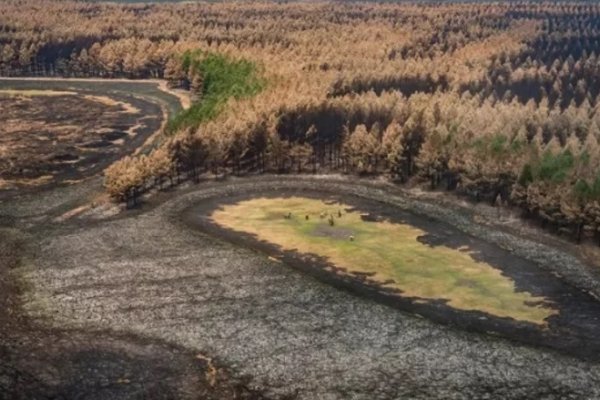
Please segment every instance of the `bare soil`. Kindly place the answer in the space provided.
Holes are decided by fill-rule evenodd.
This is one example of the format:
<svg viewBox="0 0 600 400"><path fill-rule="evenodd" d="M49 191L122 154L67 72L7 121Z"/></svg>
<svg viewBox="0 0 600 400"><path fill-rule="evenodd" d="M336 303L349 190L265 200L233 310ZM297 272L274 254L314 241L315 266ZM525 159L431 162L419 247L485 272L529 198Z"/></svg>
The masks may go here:
<svg viewBox="0 0 600 400"><path fill-rule="evenodd" d="M156 83L146 84L124 82L53 80L28 80L0 80L0 89L10 87L0 99L4 120L0 140L6 151L0 158L5 163L0 170L1 177L18 181L18 189L0 191L0 399L180 399L263 399L262 395L246 386L246 378L233 376L215 359L197 350L176 345L172 341L99 327L91 329L53 323L51 314L35 319L23 308L32 292L31 282L18 271L33 265L40 254L40 239L55 234L52 228L90 208L102 194L101 178L97 176L109 162L140 147L163 123L169 111L180 109L179 101L157 90ZM57 91L49 98L47 88ZM34 186L23 188L24 181Z"/></svg>
<svg viewBox="0 0 600 400"><path fill-rule="evenodd" d="M210 358L227 372L226 387L244 387L247 392L274 398L320 399L566 399L600 398L600 364L594 360L484 333L460 322L444 325L379 302L373 296L344 290L255 250L220 240L191 226L187 210L214 199L279 190L321 191L323 187L345 198L352 196L374 200L400 209L451 225L463 235L475 236L529 260L550 276L553 268L560 269L575 287L582 283L593 292L598 280L573 256L477 224L468 213L456 208L416 199L390 186L335 178L262 176L211 182L159 194L138 210L101 219L93 209L56 223L55 218L79 204L72 199L85 194L85 184L45 192L44 197L23 194L17 202L0 206L1 215L34 246L21 252L27 261L12 269L10 281L22 287L17 314L45 333L34 335L49 349L47 330L105 337L106 341L125 340L130 344L108 347L122 357L135 360L132 369L148 370L147 381L164 379L175 383L178 376L198 376L189 368L197 354ZM71 398L90 392L79 367L47 374L48 365L69 365L69 353L53 362L29 340L22 348L8 342L13 354L9 366L14 367L16 358L30 350L36 359L20 370L34 375L47 393L58 375L70 382ZM157 388L144 398L186 397L165 387ZM118 363L107 363L105 368L96 367L100 381L113 369L120 376ZM157 358L140 357L147 342L155 344ZM138 398L130 392L105 392L102 398ZM164 359L170 373L155 370L159 359ZM173 349L181 349L182 358L168 358ZM90 351L89 363L105 359ZM5 374L1 382L15 382Z"/></svg>
<svg viewBox="0 0 600 400"><path fill-rule="evenodd" d="M317 236L321 236L334 238L338 239L347 240L354 234L353 230L345 228L341 228L339 227L322 224L314 230L313 234Z"/></svg>

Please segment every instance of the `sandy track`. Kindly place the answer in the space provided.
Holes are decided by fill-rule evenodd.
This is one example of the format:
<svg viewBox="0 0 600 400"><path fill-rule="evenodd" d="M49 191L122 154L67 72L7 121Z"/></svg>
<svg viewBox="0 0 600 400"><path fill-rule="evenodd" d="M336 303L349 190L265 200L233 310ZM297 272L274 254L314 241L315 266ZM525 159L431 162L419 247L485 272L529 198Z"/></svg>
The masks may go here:
<svg viewBox="0 0 600 400"><path fill-rule="evenodd" d="M191 104L191 100L189 95L187 92L179 90L175 90L168 87L165 80L157 79L138 79L134 80L121 78L74 78L52 77L0 77L0 81L35 81L42 82L46 81L53 82L90 82L135 83L147 83L154 84L161 90L178 98L183 109L189 108Z"/></svg>

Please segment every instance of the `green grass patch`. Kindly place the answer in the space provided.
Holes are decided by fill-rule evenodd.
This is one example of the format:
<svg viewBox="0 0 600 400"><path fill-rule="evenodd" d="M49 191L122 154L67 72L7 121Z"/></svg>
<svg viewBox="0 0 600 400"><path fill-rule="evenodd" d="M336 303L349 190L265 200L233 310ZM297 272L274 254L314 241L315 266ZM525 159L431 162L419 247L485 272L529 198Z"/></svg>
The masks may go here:
<svg viewBox="0 0 600 400"><path fill-rule="evenodd" d="M445 299L450 307L463 310L477 310L501 317L506 317L538 324L544 324L545 319L554 314L555 310L548 308L544 298L534 296L529 293L516 290L514 282L489 264L475 260L468 248L455 249L444 246L432 247L417 241L425 232L412 226L384 221L365 221L359 212L353 211L344 204L329 204L320 200L297 197L285 198L259 198L224 206L212 214L212 220L221 226L241 232L253 234L259 239L278 245L283 250L293 250L306 254L314 254L324 257L330 262L350 273L366 273L374 280L386 287L402 290L404 296L433 300Z"/></svg>
<svg viewBox="0 0 600 400"><path fill-rule="evenodd" d="M266 85L256 64L246 60L234 60L224 55L197 51L193 52L187 51L182 57L182 65L185 72L190 73L199 72L203 79L201 98L188 109L177 114L170 122L168 126L168 131L173 132L184 127L194 127L217 116L222 110L227 101L231 98L239 99L252 97L260 92Z"/></svg>

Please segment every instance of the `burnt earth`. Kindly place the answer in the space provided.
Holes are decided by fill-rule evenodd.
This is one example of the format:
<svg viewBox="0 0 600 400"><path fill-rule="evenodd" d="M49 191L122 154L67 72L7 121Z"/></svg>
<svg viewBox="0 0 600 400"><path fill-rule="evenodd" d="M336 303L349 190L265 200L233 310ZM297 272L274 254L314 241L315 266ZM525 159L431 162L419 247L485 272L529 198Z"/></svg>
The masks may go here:
<svg viewBox="0 0 600 400"><path fill-rule="evenodd" d="M476 236L537 264L540 273L561 270L569 283L594 293L598 281L593 273L569 254L478 225L466 212L429 202L416 201L389 186L331 178L287 177L261 177L202 184L159 197L164 199L128 214L99 219L93 212L61 223L52 222L84 188L78 185L38 196L21 196L18 201L0 206L0 215L18 231L27 234L34 248L22 250L28 261L12 269L10 282L19 282L23 290L18 313L36 327L83 332L101 332L110 337L130 338L137 344L121 355L138 360L146 340L166 350L157 352L170 371L177 371L198 353L212 357L248 390L258 391L271 398L326 399L591 399L600 397L600 366L596 360L558 352L544 346L525 344L474 331L468 326L446 326L333 286L252 249L231 244L191 227L188 211L197 205L238 195L281 190L320 191L324 187L339 196L354 196L387 204L381 211L393 207L448 223L465 236ZM42 355L31 366L19 367L47 385L46 375L38 371L51 363ZM143 358L149 375L164 376L152 365L157 359ZM13 347L17 354L30 350L35 354L45 354L37 346ZM85 379L68 387L86 394ZM182 350L183 358L167 356L175 348ZM133 398L129 392L119 392L111 398ZM122 372L117 362L102 370ZM109 346L106 355L117 349ZM99 361L112 358L98 355Z"/></svg>
<svg viewBox="0 0 600 400"><path fill-rule="evenodd" d="M185 219L191 226L222 238L234 244L256 249L281 260L285 263L335 286L360 294L403 310L419 314L436 321L465 329L495 334L532 344L548 346L566 353L600 361L600 302L587 292L580 290L549 273L527 258L518 256L494 244L462 232L447 223L415 214L368 197L322 189L318 191L284 188L257 192L254 188L225 197L216 195L185 211ZM369 221L388 220L392 222L414 226L427 233L417 239L432 247L441 245L456 249L467 247L475 259L486 263L498 269L515 283L516 291L526 291L537 297L544 297L558 313L548 318L546 326L503 318L477 311L457 310L447 305L444 299L434 300L406 297L401 292L383 287L380 282L374 281L364 274L348 274L318 255L283 250L278 246L260 240L253 235L241 233L220 226L212 221L210 215L224 204L231 204L257 197L277 197L300 196L343 203L362 213L364 219ZM353 232L334 227L325 226L314 233L347 239Z"/></svg>
<svg viewBox="0 0 600 400"><path fill-rule="evenodd" d="M36 124L40 129L16 132L13 142L3 144L21 146L22 152L9 151L11 165L22 163L23 169L38 168L40 173L54 172L53 181L33 189L3 190L0 195L0 399L14 400L51 399L239 399L254 400L266 398L246 386L247 378L231 376L218 360L197 350L176 345L172 341L107 329L78 329L72 326L53 324L51 315L33 319L23 308L33 288L30 281L20 274L40 255L39 239L45 235L53 235L54 218L96 196L101 192L100 178L93 176L113 160L138 147L160 126L165 116L161 109L171 110L179 108L150 84L99 82L76 82L0 81L0 86L28 90L46 89L78 91L79 95L47 98L15 99L3 104L4 118L16 120L21 111L30 128ZM109 96L109 105L84 99L88 96ZM92 177L86 181L68 185L56 185L70 178ZM111 105L112 101L120 101L141 111L131 114L121 105ZM88 143L105 148L100 151L85 150ZM1 170L3 177L12 178L4 165ZM128 141L118 144L111 142L123 139ZM55 146L46 145L50 137ZM99 133L98 129L106 129L106 133Z"/></svg>
<svg viewBox="0 0 600 400"><path fill-rule="evenodd" d="M7 198L26 189L54 186L63 183L68 183L92 176L102 171L113 162L141 147L151 135L158 131L168 115L178 111L181 107L175 97L159 90L156 83L146 82L118 82L54 80L0 80L0 95L0 193L0 197ZM34 91L34 96L20 95L18 91ZM60 92L50 96L45 94L53 91Z"/></svg>
<svg viewBox="0 0 600 400"><path fill-rule="evenodd" d="M148 102L134 101L146 113L157 115L154 122L137 126L142 115L139 111L131 112L118 103L106 104L79 95L41 96L0 96L0 107L3 111L0 116L0 148L4 149L0 157L0 178L17 186L44 177L42 183L56 183L68 179L78 179L96 172L99 166L132 148L133 142L139 143L138 134L142 139L159 128L162 118L159 107ZM111 130L116 122L132 128L131 135L126 132Z"/></svg>

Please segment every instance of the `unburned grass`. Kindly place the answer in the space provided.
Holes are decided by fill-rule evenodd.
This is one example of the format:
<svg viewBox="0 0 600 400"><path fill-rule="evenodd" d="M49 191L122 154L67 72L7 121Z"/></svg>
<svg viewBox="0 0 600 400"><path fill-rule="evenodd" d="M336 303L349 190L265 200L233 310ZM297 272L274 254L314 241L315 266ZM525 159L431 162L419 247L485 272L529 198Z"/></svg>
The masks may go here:
<svg viewBox="0 0 600 400"><path fill-rule="evenodd" d="M527 292L516 290L514 282L489 264L474 259L472 252L466 247L455 249L445 246L428 246L417 239L427 233L410 225L381 220L368 221L358 212L343 204L301 197L284 198L257 198L222 207L211 215L214 222L226 228L255 235L259 239L279 246L284 250L293 250L305 254L313 254L323 257L336 266L352 274L365 274L385 287L401 290L403 296L432 300L445 300L450 307L463 310L477 310L500 317L506 317L543 325L546 319L556 313L554 309L548 308L544 298L534 296Z"/></svg>

